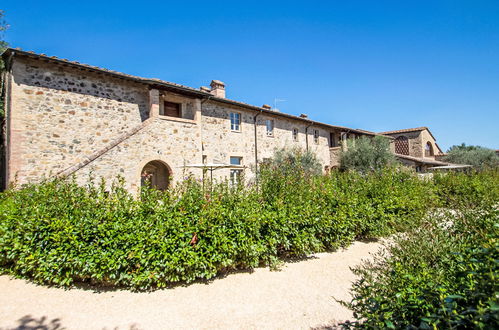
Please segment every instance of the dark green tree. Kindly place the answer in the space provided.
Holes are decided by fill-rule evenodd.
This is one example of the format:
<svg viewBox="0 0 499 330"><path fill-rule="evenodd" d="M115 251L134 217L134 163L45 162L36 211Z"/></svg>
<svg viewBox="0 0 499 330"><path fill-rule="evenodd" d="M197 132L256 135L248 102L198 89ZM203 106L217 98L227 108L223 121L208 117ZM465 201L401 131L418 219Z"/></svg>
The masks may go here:
<svg viewBox="0 0 499 330"><path fill-rule="evenodd" d="M460 145L454 145L448 150L447 154L444 158L444 160L451 163L472 165L477 169L482 169L488 167L495 167L499 166L499 157L494 150L479 146L466 145L464 142Z"/></svg>
<svg viewBox="0 0 499 330"><path fill-rule="evenodd" d="M345 170L354 170L365 173L372 171L377 171L395 163L395 158L391 151L388 138L380 136L376 136L373 138L363 137L353 140L347 140L347 149L340 154L340 169Z"/></svg>

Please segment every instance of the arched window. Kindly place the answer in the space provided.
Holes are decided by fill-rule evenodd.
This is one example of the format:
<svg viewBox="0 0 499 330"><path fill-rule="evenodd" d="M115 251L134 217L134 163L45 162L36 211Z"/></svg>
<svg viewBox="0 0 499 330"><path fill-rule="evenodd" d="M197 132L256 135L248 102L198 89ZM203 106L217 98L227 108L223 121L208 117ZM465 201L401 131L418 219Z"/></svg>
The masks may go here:
<svg viewBox="0 0 499 330"><path fill-rule="evenodd" d="M429 142L427 142L425 146L425 157L430 157L434 156L434 153L432 144Z"/></svg>
<svg viewBox="0 0 499 330"><path fill-rule="evenodd" d="M165 190L168 188L171 174L170 168L163 162L158 160L154 160L147 163L143 168L141 172L141 186L150 186L153 188L160 190Z"/></svg>
<svg viewBox="0 0 499 330"><path fill-rule="evenodd" d="M403 155L409 155L409 141L407 137L405 136L400 136L396 138L395 143L395 153Z"/></svg>

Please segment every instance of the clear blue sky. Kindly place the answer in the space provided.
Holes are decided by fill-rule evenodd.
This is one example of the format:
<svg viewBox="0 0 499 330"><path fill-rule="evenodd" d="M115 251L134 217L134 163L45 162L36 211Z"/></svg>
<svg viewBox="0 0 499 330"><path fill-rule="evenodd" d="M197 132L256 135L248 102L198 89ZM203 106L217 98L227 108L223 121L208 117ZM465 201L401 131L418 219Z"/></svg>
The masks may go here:
<svg viewBox="0 0 499 330"><path fill-rule="evenodd" d="M209 84L212 78L226 82L227 97L256 105L271 104L275 98L286 99L279 106L283 112L294 114L307 113L313 119L333 124L378 131L425 126L429 126L443 149L462 142L499 149L499 1L461 0L437 1L285 1L208 1L4 1L1 6L11 27L6 34L7 41L13 46L141 76L158 78L195 87Z"/></svg>

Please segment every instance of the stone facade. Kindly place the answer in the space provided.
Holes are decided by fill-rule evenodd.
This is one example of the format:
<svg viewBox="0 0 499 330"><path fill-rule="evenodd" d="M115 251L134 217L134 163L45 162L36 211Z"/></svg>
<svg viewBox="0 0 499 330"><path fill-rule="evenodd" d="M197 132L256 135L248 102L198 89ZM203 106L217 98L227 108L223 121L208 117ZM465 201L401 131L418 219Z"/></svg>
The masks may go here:
<svg viewBox="0 0 499 330"><path fill-rule="evenodd" d="M233 156L238 158L246 178L254 178L256 164L272 156L276 149L284 147L297 147L313 151L322 163L324 170L338 166L339 142L348 136L375 135L375 133L330 125L269 110L269 106L257 107L225 99L225 84L214 80L210 87L199 90L161 81L136 77L35 54L10 49L3 55L7 65L6 84L5 169L5 181L21 184L59 175L75 175L82 184L91 177L112 180L119 175L123 177L130 191L137 191L142 182L145 167L154 171L154 166L164 166L174 182L191 173L198 177L203 176L203 170L188 165L203 163L230 163ZM221 180L228 178L231 172L230 167L213 171L214 179ZM241 122L237 130L231 128L231 114L237 114ZM422 151L420 142L413 142L414 153ZM415 136L414 141L422 140Z"/></svg>
<svg viewBox="0 0 499 330"><path fill-rule="evenodd" d="M418 127L420 128L398 130L396 131L383 132L381 134L392 137L396 141L400 138L407 138L409 147L406 155L414 157L423 158L428 158L435 159L436 155L437 156L443 153L442 152L436 143L436 141L431 133L427 127Z"/></svg>

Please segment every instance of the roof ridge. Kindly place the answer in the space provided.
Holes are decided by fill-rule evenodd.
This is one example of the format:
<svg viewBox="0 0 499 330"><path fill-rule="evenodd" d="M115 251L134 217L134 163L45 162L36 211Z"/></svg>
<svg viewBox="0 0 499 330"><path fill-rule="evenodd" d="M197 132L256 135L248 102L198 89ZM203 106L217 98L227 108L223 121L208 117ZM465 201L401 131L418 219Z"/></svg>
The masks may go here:
<svg viewBox="0 0 499 330"><path fill-rule="evenodd" d="M242 102L225 98L219 98L210 93L191 87L171 82L156 78L147 78L128 74L100 67L60 58L55 56L49 56L45 54L32 51L27 51L17 48L8 47L0 56L3 56L10 52L18 52L23 55L40 58L66 64L72 65L86 69L105 73L117 76L124 79L131 79L146 84L160 84L166 87L176 88L199 95L207 96L211 99L219 102L223 102L241 106L264 112L268 114L272 114L308 122L312 124L325 126L337 129L342 129L357 133L363 133L371 135L381 135L383 134L371 131L356 129L324 123L281 112L277 112Z"/></svg>

